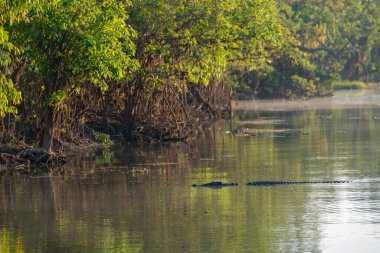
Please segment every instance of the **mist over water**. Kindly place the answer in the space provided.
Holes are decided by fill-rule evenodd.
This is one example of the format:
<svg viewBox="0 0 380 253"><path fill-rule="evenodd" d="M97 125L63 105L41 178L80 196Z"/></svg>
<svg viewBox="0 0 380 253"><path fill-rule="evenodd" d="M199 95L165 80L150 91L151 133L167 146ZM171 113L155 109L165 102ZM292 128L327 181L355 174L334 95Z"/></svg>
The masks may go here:
<svg viewBox="0 0 380 253"><path fill-rule="evenodd" d="M363 107L374 106L380 106L380 99L379 101L380 90L376 91L372 90L355 90L351 91L342 91L336 92L334 96L330 96L318 98L313 98L301 100L287 100L277 99L259 100L239 101L238 105L236 109L238 110L259 111L278 111L301 110L305 110L338 109L338 108L343 109Z"/></svg>
<svg viewBox="0 0 380 253"><path fill-rule="evenodd" d="M36 178L25 176L0 178L0 252L378 252L380 240L380 95L377 91L367 92L342 92L330 97L298 101L253 101L239 102L231 122L221 121L204 130L204 136L194 143L132 144L92 155L66 167L64 172ZM349 184L328 184L284 185L257 187L245 186L245 182L262 180L299 181L352 180ZM239 186L216 189L190 187L194 183L206 183L211 181L238 182Z"/></svg>

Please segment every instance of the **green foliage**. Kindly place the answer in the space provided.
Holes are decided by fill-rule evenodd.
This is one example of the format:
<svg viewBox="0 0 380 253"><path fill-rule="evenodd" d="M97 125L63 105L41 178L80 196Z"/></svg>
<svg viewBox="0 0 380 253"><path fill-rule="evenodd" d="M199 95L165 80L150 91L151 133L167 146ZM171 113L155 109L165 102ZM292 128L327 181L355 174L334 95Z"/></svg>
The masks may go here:
<svg viewBox="0 0 380 253"><path fill-rule="evenodd" d="M17 58L21 57L22 49L14 41L12 36L14 25L21 23L27 23L31 22L31 18L36 15L37 15L46 8L55 6L57 0L53 1L43 0L18 0L16 1L0 0L0 117L4 117L7 113L16 114L17 110L16 106L21 103L22 99L21 93L15 85L11 77L13 75L11 65L15 62Z"/></svg>
<svg viewBox="0 0 380 253"><path fill-rule="evenodd" d="M97 141L101 142L103 144L108 145L112 145L113 143L110 137L110 135L92 130L91 133Z"/></svg>
<svg viewBox="0 0 380 253"><path fill-rule="evenodd" d="M48 134L69 134L71 125L77 122L84 124L88 121L86 112L91 110L92 115L101 116L108 125L116 123L129 131L128 124L133 124L133 116L145 123L155 106L163 105L175 121L177 130L181 120L176 121L176 112L166 100L169 96L183 107L195 97L189 95L194 85L207 86L210 92L218 93L214 85L227 83L236 89L251 89L257 97L291 97L313 96L330 92L332 80L361 80L367 82L378 82L380 78L380 2L369 0L348 0L344 1L322 0L281 0L201 0L195 1L173 0L18 0L10 1L0 0L0 117L17 113L17 107L21 102L24 115L18 118L36 132L41 129L54 128L61 129ZM183 114L190 115L184 108ZM114 110L106 110L114 105Z"/></svg>
<svg viewBox="0 0 380 253"><path fill-rule="evenodd" d="M17 108L14 106L21 102L21 95L20 91L17 91L13 84L12 80L8 79L5 74L0 74L0 118L5 116L7 113L16 114L17 114Z"/></svg>
<svg viewBox="0 0 380 253"><path fill-rule="evenodd" d="M325 1L317 0L306 1L290 0L285 2L287 6L285 18L287 24L292 27L294 34L299 41L298 47L309 54L309 57L313 63L317 65L318 69L326 73L339 73L343 79L359 79L367 81L375 77L376 69L379 69L379 55L376 50L380 42L380 5L379 1L365 1L357 0L337 1L329 0Z"/></svg>
<svg viewBox="0 0 380 253"><path fill-rule="evenodd" d="M27 1L17 1L17 2L1 0L0 3L0 118L5 116L7 113L16 114L17 110L15 106L21 102L21 94L16 88L9 75L9 66L12 61L11 57L11 53L19 51L9 39L9 35L4 26L19 22L26 15L30 8L27 5Z"/></svg>
<svg viewBox="0 0 380 253"><path fill-rule="evenodd" d="M99 86L103 89L107 89L107 79L122 79L133 62L130 57L134 52L134 46L131 39L134 35L133 31L125 22L126 18L125 7L121 2L107 0L100 3L96 0L78 1L79 0L69 1L62 0L53 8L46 9L40 15L33 17L33 22L23 23L18 26L16 37L18 41L25 49L25 54L34 61L35 66L39 69L46 86L59 86L58 89L52 87L52 93L73 83L77 85L90 81L91 83Z"/></svg>
<svg viewBox="0 0 380 253"><path fill-rule="evenodd" d="M235 1L225 0L221 1L203 0L199 1L163 0L156 1L148 0L136 0L131 7L129 21L138 34L136 45L138 49L137 57L142 67L134 76L144 76L144 86L146 90L159 90L162 84L169 82L175 83L177 79L193 83L207 85L211 80L220 79L224 76L228 64L235 61L245 59L253 59L265 55L267 45L277 46L281 45L281 28L276 17L275 1L262 0L252 1L239 0Z"/></svg>
<svg viewBox="0 0 380 253"><path fill-rule="evenodd" d="M303 52L294 48L284 47L279 50L275 50L271 53L270 58L263 66L258 69L254 69L250 71L243 69L239 71L235 70L231 73L237 77L236 82L245 86L245 90L241 92L247 92L247 89L253 91L254 95L260 98L276 98L281 97L290 98L314 96L329 91L330 85L330 77L327 77L318 71L315 65L310 62Z"/></svg>
<svg viewBox="0 0 380 253"><path fill-rule="evenodd" d="M334 90L360 89L371 89L378 88L379 85L375 83L366 83L358 81L336 81L332 83L332 86Z"/></svg>
<svg viewBox="0 0 380 253"><path fill-rule="evenodd" d="M306 96L310 96L314 94L315 92L316 87L315 86L313 80L309 80L306 78L301 77L297 75L292 75L291 78L291 83L294 88L294 90L300 94L304 94Z"/></svg>
<svg viewBox="0 0 380 253"><path fill-rule="evenodd" d="M31 7L25 18L21 19L16 23L10 23L6 28L10 39L15 47L19 48L23 58L28 62L28 69L24 78L29 81L22 83L21 88L27 96L28 102L34 104L33 119L35 126L41 125L44 130L41 138L45 141L40 143L47 149L51 148L56 126L64 129L71 125L58 126L56 122L63 125L66 121L56 121L57 111L72 111L70 101L71 97L79 93L81 88L88 86L97 86L104 92L109 88L108 83L128 77L128 73L138 65L131 57L134 55L135 49L132 39L136 34L126 22L128 1L102 0L104 1L90 0L83 1L77 0L57 0L55 1L48 1L42 6ZM68 118L68 124L72 124L74 120ZM48 135L48 139L42 137Z"/></svg>
<svg viewBox="0 0 380 253"><path fill-rule="evenodd" d="M247 87L251 87L259 97L274 97L283 96L287 97L300 96L310 96L324 94L331 92L331 84L333 80L345 79L350 80L361 80L367 82L376 82L380 80L380 60L380 2L374 1L348 0L349 1L317 0L306 1L298 0L278 1L283 27L284 43L281 50L276 50L269 56L270 60L256 70L240 69L240 78ZM270 67L264 67L266 63Z"/></svg>
<svg viewBox="0 0 380 253"><path fill-rule="evenodd" d="M196 90L198 86L212 90L216 100L223 101L222 97L229 95L229 88L223 89L217 84L223 84L231 65L243 65L253 69L264 62L271 48L280 47L282 43L282 31L277 12L275 0L223 0L219 1L209 0L192 1L174 0L135 0L129 10L129 17L128 22L137 33L137 37L134 41L136 46L136 58L141 66L133 72L129 81L123 82L124 100L125 109L123 114L126 132L132 133L131 129L135 128L136 121L145 122L159 114L163 121L166 114L169 121L175 121L175 128L178 129L178 122L184 122L188 119L176 120L178 115L185 117L190 115L184 107L189 106L188 102L198 100L192 95ZM177 116L172 107L169 113L163 112L172 106L179 111L183 109ZM226 94L218 94L218 88ZM168 91L176 95L167 95ZM168 102L168 96L174 101Z"/></svg>
<svg viewBox="0 0 380 253"><path fill-rule="evenodd" d="M62 90L58 90L54 92L53 93L47 100L47 104L51 107L55 108L58 112L61 109L65 108L65 104L64 103L67 98L67 95Z"/></svg>

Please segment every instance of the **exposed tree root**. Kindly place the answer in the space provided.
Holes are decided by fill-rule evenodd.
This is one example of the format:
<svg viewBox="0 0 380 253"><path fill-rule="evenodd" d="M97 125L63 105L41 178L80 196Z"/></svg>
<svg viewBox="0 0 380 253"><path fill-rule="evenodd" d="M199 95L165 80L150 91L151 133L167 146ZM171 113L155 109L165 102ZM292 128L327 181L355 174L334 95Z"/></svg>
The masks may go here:
<svg viewBox="0 0 380 253"><path fill-rule="evenodd" d="M62 165L68 162L66 157L65 156L61 154L51 153L46 152L46 150L39 148L31 148L22 151L17 154L17 157L26 161L30 162L31 164L35 164L39 165L40 164L45 164L51 166L58 165Z"/></svg>
<svg viewBox="0 0 380 253"><path fill-rule="evenodd" d="M45 171L53 168L62 166L66 164L69 160L65 156L61 154L51 153L47 153L44 149L36 148L29 148L19 151L2 149L0 155L0 175L7 171L11 171L15 173L19 173L23 174L32 172Z"/></svg>

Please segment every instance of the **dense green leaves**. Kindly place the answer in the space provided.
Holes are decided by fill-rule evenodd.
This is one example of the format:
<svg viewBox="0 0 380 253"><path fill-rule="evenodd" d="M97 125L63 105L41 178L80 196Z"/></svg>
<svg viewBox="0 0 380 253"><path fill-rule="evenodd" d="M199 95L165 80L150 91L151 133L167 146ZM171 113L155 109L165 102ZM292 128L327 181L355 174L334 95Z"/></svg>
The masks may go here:
<svg viewBox="0 0 380 253"><path fill-rule="evenodd" d="M323 94L328 94L333 80L342 79L369 81L376 82L380 80L379 59L380 34L379 30L380 20L380 5L378 1L347 0L343 1L323 0L312 0L308 1L298 0L278 1L284 32L284 41L282 49L271 52L268 64L257 69L249 70L240 69L240 75L236 75L235 71L233 81L242 82L253 89L256 95L267 97L288 97L311 96Z"/></svg>
<svg viewBox="0 0 380 253"><path fill-rule="evenodd" d="M157 80L166 79L173 76L193 83L208 84L211 79L216 77L220 79L224 74L228 62L260 56L265 53L265 47L272 46L279 46L281 37L280 27L276 16L275 3L271 1L264 1L260 0L252 1L239 0L233 1L229 0L217 1L210 0L194 1L164 0L156 1L138 0L133 2L130 13L130 21L133 28L137 31L138 37L136 41L137 50L137 57L144 67L140 70L144 75L149 76L148 80L157 84Z"/></svg>
<svg viewBox="0 0 380 253"><path fill-rule="evenodd" d="M16 113L17 111L15 106L21 102L21 93L15 88L14 84L9 75L9 66L12 62L11 53L19 51L17 49L9 39L9 35L4 26L10 25L21 20L26 15L29 10L27 5L27 1L13 1L1 0L0 3L0 118L5 116L5 114L10 113Z"/></svg>
<svg viewBox="0 0 380 253"><path fill-rule="evenodd" d="M2 37L1 45L3 49L2 66L6 75L1 77L0 116L10 112L17 112L13 104L20 103L20 92L15 90L11 76L17 76L18 81L27 64L27 71L23 82L19 85L28 103L32 104L33 116L37 118L36 125L42 127L40 142L50 150L55 134L54 130L57 126L57 112L64 110L71 110L66 101L82 87L92 85L99 87L103 91L107 90L109 82L129 77L125 74L137 67L137 63L131 58L134 54L135 48L132 39L135 35L133 29L126 23L127 19L126 9L130 2L105 0L101 1L91 0L82 1L74 0L58 0L56 1L29 1L30 5L26 2L20 1L9 2L5 9L8 13L1 16L4 21L1 32L6 35Z"/></svg>
<svg viewBox="0 0 380 253"><path fill-rule="evenodd" d="M376 51L380 41L380 2L369 0L322 1L318 0L306 1L293 0L286 3L291 7L287 10L286 20L291 27L295 36L300 42L299 48L310 54L310 58L318 67L322 71L339 73L343 79L361 79L367 81L377 79L375 71L379 69L378 60L378 55Z"/></svg>
<svg viewBox="0 0 380 253"><path fill-rule="evenodd" d="M33 22L19 25L19 40L25 49L25 55L34 60L34 64L41 70L42 79L45 80L45 85L56 85L61 88L65 88L69 84L79 85L89 80L93 84L98 85L105 89L107 88L106 79L122 79L132 64L131 56L135 50L131 38L134 32L125 24L126 16L123 4L113 1L81 1L60 1L55 8L49 9L33 18ZM48 82L58 82L58 84L52 84Z"/></svg>

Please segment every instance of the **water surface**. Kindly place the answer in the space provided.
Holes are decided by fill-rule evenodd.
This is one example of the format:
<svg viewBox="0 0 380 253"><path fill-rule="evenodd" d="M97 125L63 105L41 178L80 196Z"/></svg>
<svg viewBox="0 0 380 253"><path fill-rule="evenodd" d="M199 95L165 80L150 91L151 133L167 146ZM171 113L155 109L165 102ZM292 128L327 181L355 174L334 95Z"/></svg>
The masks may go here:
<svg viewBox="0 0 380 253"><path fill-rule="evenodd" d="M65 167L64 171L52 173L43 177L18 176L0 178L0 252L238 252L378 252L380 243L380 94L375 92L343 92L333 97L301 101L267 101L241 102L235 112L232 122L216 122L212 127L204 130L204 136L194 143L148 144L130 145L92 155ZM259 180L289 180L293 181L348 180L355 180L349 184L283 185L263 187L245 187L244 182ZM211 181L237 182L240 186L215 189L190 187L194 183L205 183Z"/></svg>

